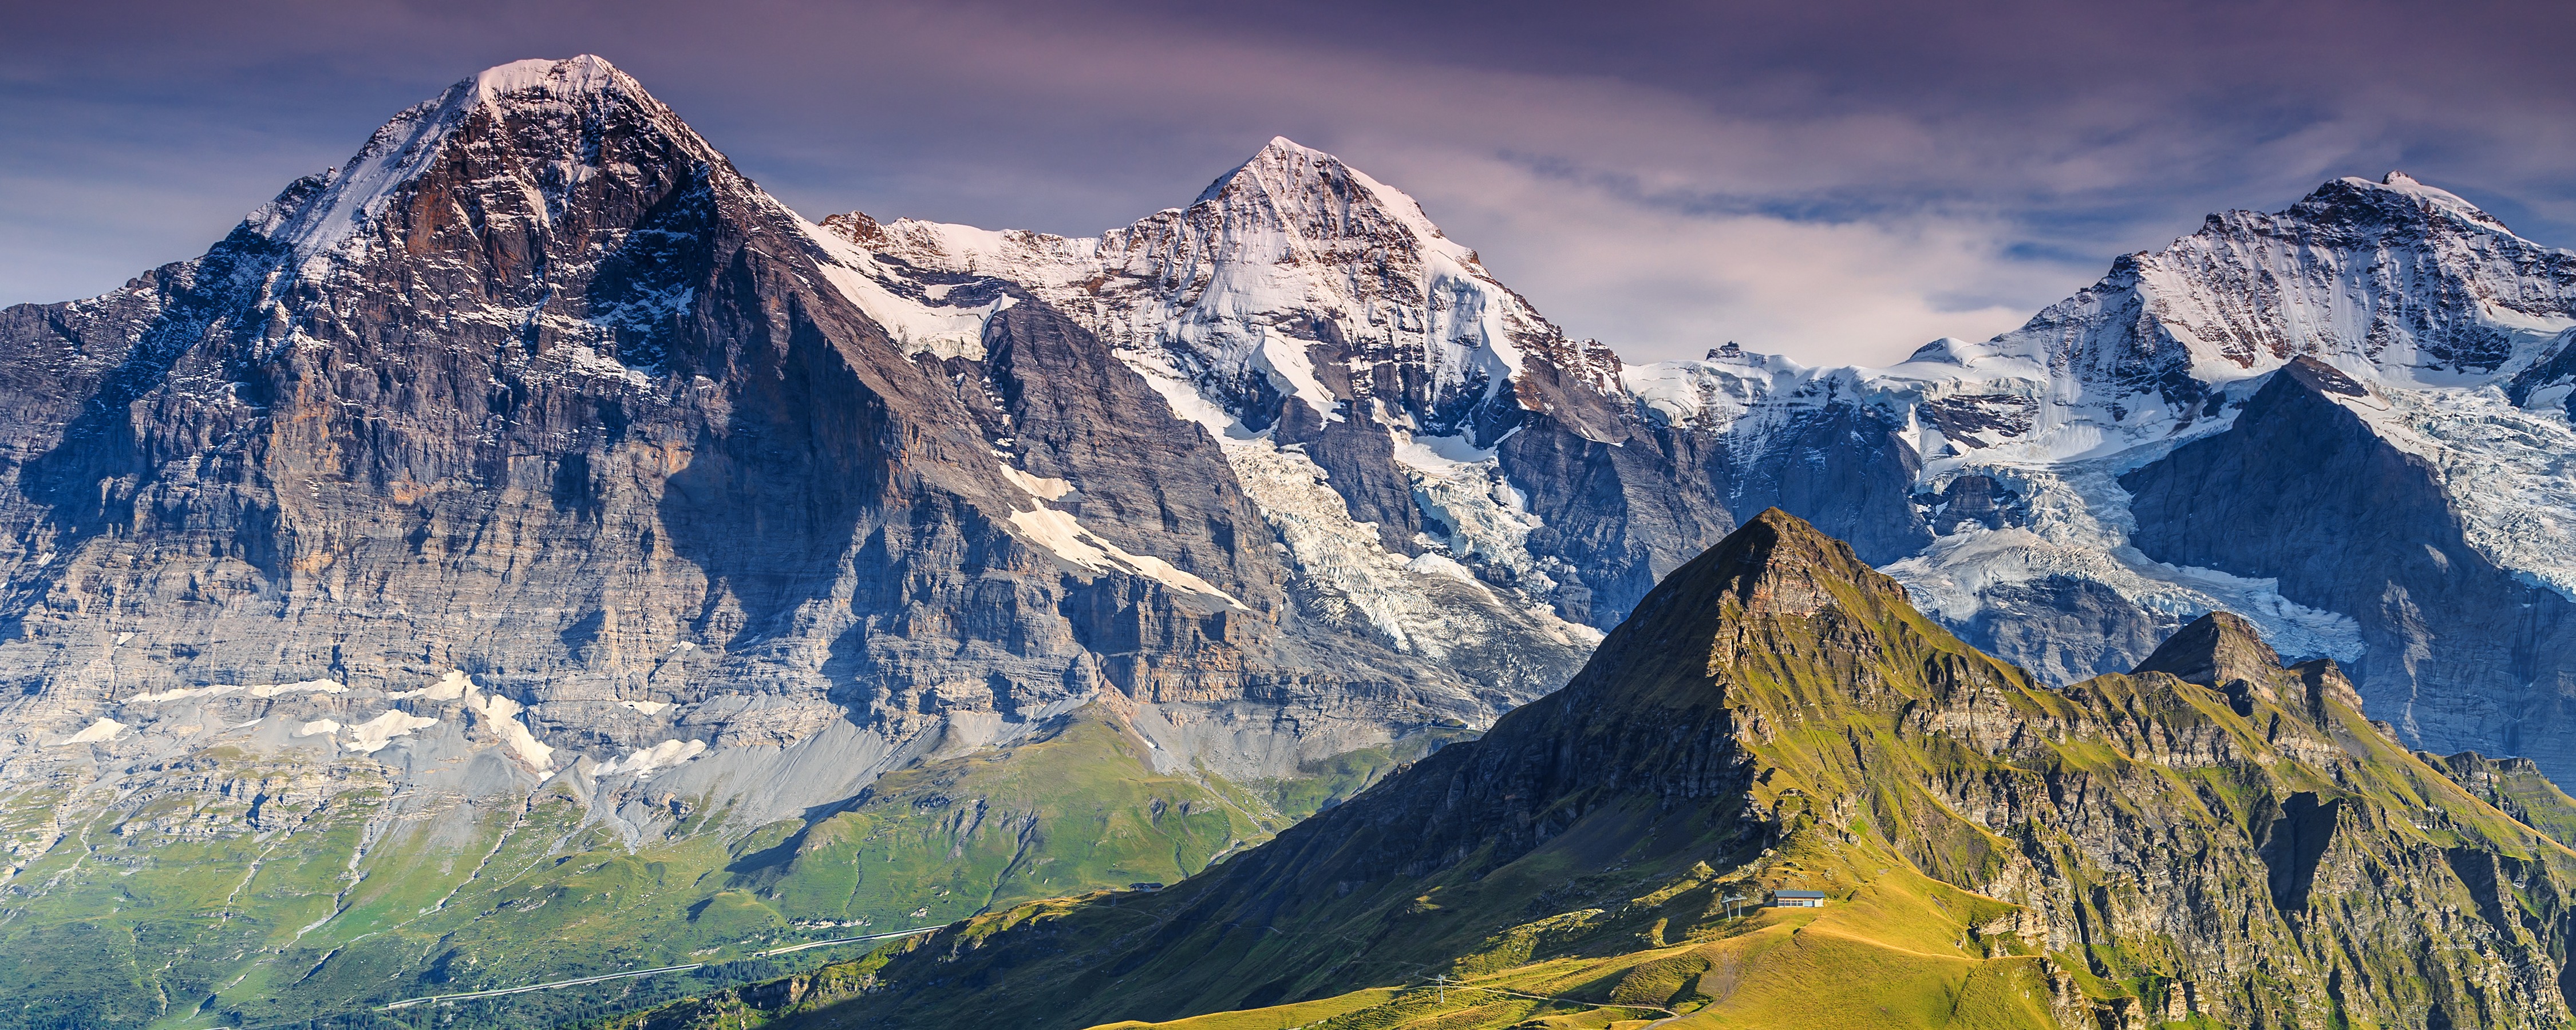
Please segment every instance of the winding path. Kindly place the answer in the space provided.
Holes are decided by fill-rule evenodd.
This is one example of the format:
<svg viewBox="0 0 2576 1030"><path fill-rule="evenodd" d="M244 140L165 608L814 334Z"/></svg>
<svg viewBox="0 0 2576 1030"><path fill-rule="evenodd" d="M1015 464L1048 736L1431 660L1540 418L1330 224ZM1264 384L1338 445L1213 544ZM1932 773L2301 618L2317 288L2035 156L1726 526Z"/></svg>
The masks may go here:
<svg viewBox="0 0 2576 1030"><path fill-rule="evenodd" d="M693 970L705 967L706 963L678 965L504 988L402 999L380 1007L377 1011L391 1011L433 1002L442 1003L488 998L592 984L614 980ZM878 934L809 942L752 953L751 958L770 957L832 945L898 938L931 932L941 928L934 926Z"/></svg>

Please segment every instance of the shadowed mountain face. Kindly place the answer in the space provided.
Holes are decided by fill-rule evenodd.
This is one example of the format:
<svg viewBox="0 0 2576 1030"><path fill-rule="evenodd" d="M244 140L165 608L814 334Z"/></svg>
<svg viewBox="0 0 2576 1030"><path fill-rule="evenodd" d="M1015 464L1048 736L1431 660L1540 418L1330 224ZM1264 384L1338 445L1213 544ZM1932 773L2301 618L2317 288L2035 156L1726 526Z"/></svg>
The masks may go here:
<svg viewBox="0 0 2576 1030"><path fill-rule="evenodd" d="M2570 1013L2558 976L2576 938L2576 853L2481 798L2508 797L2551 826L2576 804L2473 755L2428 763L2362 717L2352 688L2330 660L2285 668L2242 618L2212 614L2168 639L2139 670L2050 691L1963 645L1908 606L1903 589L1803 522L1775 511L1754 520L1659 584L1565 690L1505 716L1483 740L1444 748L1354 799L1168 890L1043 903L968 921L914 943L871 971L866 995L800 1002L792 1026L1082 1025L1319 999L1444 975L1462 986L1346 999L1351 1027L1441 1015L1441 1026L1501 1026L1548 1014L1616 1018L1684 1013L1686 1025L2011 1026L2558 1026ZM1736 899L1794 887L1825 892L1825 908L1743 914Z"/></svg>
<svg viewBox="0 0 2576 1030"><path fill-rule="evenodd" d="M2567 687L2576 683L2576 602L2496 561L2472 539L2479 528L2447 499L2443 466L2385 440L2366 415L2387 403L2367 388L2320 363L2302 359L2257 390L2229 431L2179 447L2169 457L2121 477L2139 524L2134 539L2146 553L2168 561L2277 578L2286 594L2354 615L2371 659L2360 666L2363 692L2412 739L2438 750L2481 748L2529 756L2562 777L2576 764L2576 739L2553 728L2574 717ZM2211 490L2208 483L2269 483L2265 490Z"/></svg>

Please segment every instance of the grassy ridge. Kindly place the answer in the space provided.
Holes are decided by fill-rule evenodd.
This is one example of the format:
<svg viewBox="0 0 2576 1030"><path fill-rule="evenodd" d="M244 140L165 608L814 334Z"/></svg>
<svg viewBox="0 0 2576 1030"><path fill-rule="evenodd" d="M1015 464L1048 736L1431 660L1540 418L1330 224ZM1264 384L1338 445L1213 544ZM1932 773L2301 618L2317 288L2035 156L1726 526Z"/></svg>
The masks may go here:
<svg viewBox="0 0 2576 1030"><path fill-rule="evenodd" d="M1772 512L1665 581L1565 690L1507 715L1480 741L1443 750L1358 797L1164 892L1034 902L890 948L844 995L821 990L770 1011L787 1027L1083 1026L1124 1020L1156 1024L1406 984L1404 994L1326 1025L1465 1028L1620 1023L1619 1005L1683 1013L1682 1025L1878 1027L2565 1026L2572 1018L2557 973L2576 950L2576 853L2397 745L2356 710L2349 684L2328 664L2285 668L2238 624L2206 624L2167 667L2210 670L2207 684L2156 671L2049 690L1959 642L1907 605L1903 589L1805 525ZM1730 913L1724 898L1786 887L1827 891L1836 901L1819 912ZM1536 995L1422 1005L1422 982L1437 975ZM2572 811L2564 795L2509 781L2493 793L2552 826Z"/></svg>
<svg viewBox="0 0 2576 1030"><path fill-rule="evenodd" d="M1820 910L1730 908L1725 899L1755 891L1755 882L1698 865L1612 908L1586 908L1515 926L1470 943L1445 963L1390 963L1385 985L1304 1001L1150 1022L1129 1020L1103 1024L1101 1030L1165 1027L1190 1030L1378 1030L1525 1026L1590 1027L1637 1025L1683 1013L1695 1027L1945 1028L1985 1030L2052 1026L2043 960L2016 940L1978 930L2015 908L1893 866L1880 873L1852 869L1841 851L1814 852L1792 842L1775 863L1838 895ZM647 1013L591 1024L604 1030L711 1030L715 1027L850 1025L836 1003L861 996L874 974L912 948L898 944L883 954L797 978L793 994L775 986L708 996ZM1563 878L1603 855L1569 839L1488 876L1518 883ZM991 920L1004 930L1141 900L1138 896L1095 895L1028 905ZM1509 886L1441 891L1412 906L1417 915L1448 914L1454 922L1474 922L1478 909L1506 899ZM1443 921L1435 918L1407 929L1420 933ZM1152 927L1155 917L1139 913L1137 926ZM961 1023L989 1022L960 1011Z"/></svg>

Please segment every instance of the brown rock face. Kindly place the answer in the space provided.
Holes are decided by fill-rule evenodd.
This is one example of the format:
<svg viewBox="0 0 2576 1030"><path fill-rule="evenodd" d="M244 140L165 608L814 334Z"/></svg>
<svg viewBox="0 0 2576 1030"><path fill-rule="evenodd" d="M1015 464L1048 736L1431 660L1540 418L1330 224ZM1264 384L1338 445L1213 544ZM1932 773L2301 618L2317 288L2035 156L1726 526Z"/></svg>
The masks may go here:
<svg viewBox="0 0 2576 1030"><path fill-rule="evenodd" d="M670 738L789 747L845 722L894 746L940 728L973 739L1108 689L1149 700L1307 706L1304 733L1326 754L1441 721L1479 723L1562 682L1580 642L1538 641L1509 662L1449 663L1300 609L1272 535L1218 448L1078 324L1006 281L864 265L762 192L631 79L593 58L497 68L390 122L344 170L296 183L213 250L92 302L12 309L0 318L0 572L0 674L21 717L69 723L135 695L215 684L329 681L396 694L457 671L524 705L535 736L602 757ZM919 344L909 319L968 320L952 353ZM843 236L883 230L843 218Z"/></svg>
<svg viewBox="0 0 2576 1030"><path fill-rule="evenodd" d="M2133 670L2133 675L2159 671L2206 687L2221 688L2232 682L2250 682L2268 700L2277 700L2270 692L2271 681L2282 673L2280 656L2263 642L2258 631L2241 617L2228 612L2214 612L2186 625Z"/></svg>

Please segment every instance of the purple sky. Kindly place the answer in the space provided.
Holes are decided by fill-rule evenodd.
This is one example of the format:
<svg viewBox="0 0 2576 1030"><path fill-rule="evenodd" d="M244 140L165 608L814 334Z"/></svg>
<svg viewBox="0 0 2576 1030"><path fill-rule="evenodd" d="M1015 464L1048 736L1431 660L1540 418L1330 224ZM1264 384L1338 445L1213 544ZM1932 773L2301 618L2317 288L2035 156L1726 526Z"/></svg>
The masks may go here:
<svg viewBox="0 0 2576 1030"><path fill-rule="evenodd" d="M764 185L812 218L846 209L1087 235L1181 202L1276 133L1328 150L1421 199L1433 218L1572 333L1605 339L1635 360L1690 356L1729 338L1812 362L1888 362L1935 335L1989 336L2098 276L2115 253L2161 245L2215 209L2282 207L2328 177L2402 169L2486 206L2531 239L2576 246L2576 83L2564 69L2576 4L2238 2L1757 4L1402 4L626 2L0 3L0 304L102 293L152 265L194 255L293 177L342 162L386 116L481 68L512 59L597 52L635 75Z"/></svg>

